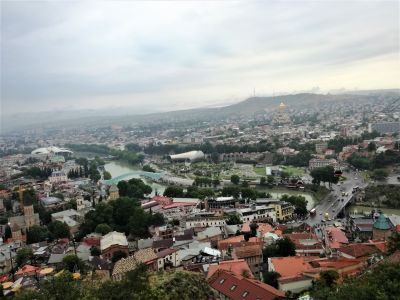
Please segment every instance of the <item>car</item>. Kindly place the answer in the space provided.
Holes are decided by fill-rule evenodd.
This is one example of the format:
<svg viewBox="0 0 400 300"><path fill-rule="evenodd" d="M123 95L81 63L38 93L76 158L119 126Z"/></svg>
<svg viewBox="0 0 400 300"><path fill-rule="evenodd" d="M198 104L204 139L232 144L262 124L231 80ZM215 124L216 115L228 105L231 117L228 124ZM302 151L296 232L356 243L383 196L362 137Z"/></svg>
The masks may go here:
<svg viewBox="0 0 400 300"><path fill-rule="evenodd" d="M335 212L335 209L331 210L334 212Z"/></svg>
<svg viewBox="0 0 400 300"><path fill-rule="evenodd" d="M353 179L358 180L358 178L356 177Z"/></svg>
<svg viewBox="0 0 400 300"><path fill-rule="evenodd" d="M325 223L325 220L323 219L320 221L323 223Z"/></svg>
<svg viewBox="0 0 400 300"><path fill-rule="evenodd" d="M322 215L322 211L321 213L318 214L321 215Z"/></svg>

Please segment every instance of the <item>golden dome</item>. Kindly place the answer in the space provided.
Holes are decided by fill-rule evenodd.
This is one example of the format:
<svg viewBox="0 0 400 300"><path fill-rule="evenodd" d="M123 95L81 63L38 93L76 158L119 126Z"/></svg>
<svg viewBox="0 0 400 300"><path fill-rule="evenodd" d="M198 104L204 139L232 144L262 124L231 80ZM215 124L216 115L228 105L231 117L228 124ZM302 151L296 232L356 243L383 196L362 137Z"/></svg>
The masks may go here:
<svg viewBox="0 0 400 300"><path fill-rule="evenodd" d="M282 109L286 108L286 106L282 101L279 106L280 109Z"/></svg>

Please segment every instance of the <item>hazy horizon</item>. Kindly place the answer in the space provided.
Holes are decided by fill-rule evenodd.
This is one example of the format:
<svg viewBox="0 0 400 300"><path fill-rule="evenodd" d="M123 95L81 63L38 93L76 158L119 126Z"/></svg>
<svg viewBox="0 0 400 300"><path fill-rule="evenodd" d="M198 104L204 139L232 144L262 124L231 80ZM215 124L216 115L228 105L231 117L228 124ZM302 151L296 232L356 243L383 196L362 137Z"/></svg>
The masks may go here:
<svg viewBox="0 0 400 300"><path fill-rule="evenodd" d="M326 93L335 90L357 90L400 88L399 35L399 1L370 1L334 2L329 1L267 2L124 2L46 2L2 1L1 6L1 51L2 55L1 84L2 114L56 111L131 109L141 113L161 112L203 107L223 106L238 102L252 96L267 96L300 92Z"/></svg>

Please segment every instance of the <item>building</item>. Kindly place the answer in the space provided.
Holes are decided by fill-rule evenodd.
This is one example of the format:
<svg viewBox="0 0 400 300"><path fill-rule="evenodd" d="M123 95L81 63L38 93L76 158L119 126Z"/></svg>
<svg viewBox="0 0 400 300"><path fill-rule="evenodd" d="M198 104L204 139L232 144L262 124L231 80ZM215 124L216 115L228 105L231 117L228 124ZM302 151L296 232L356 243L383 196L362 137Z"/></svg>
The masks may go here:
<svg viewBox="0 0 400 300"><path fill-rule="evenodd" d="M191 162L198 161L204 159L205 157L204 153L201 151L188 151L190 152L180 153L181 154L170 155L169 158L171 161L175 161L180 162L178 161Z"/></svg>
<svg viewBox="0 0 400 300"><path fill-rule="evenodd" d="M196 217L188 218L185 222L185 226L187 229L197 227L209 227L213 226L222 227L226 225L226 219L223 217L219 217L209 216L203 217L199 216L201 217Z"/></svg>
<svg viewBox="0 0 400 300"><path fill-rule="evenodd" d="M269 207L264 205L258 206L253 204L250 208L248 208L238 209L237 212L242 222L249 222L254 221L258 222L265 221L269 221L276 222L276 215L275 210L273 207Z"/></svg>
<svg viewBox="0 0 400 300"><path fill-rule="evenodd" d="M248 278L254 278L254 276L251 271L248 264L247 263L244 259L238 259L234 260L222 261L216 264L210 264L208 269L207 278L210 278L213 274L219 270L225 270L231 272L236 275L238 276L242 276Z"/></svg>
<svg viewBox="0 0 400 300"><path fill-rule="evenodd" d="M233 208L238 206L238 200L233 197L216 197L218 198L210 199L205 199L204 202L206 211L207 210L215 210L222 209Z"/></svg>
<svg viewBox="0 0 400 300"><path fill-rule="evenodd" d="M316 143L315 146L316 153L320 154L324 154L328 147L328 143L326 142L318 142L320 143Z"/></svg>
<svg viewBox="0 0 400 300"><path fill-rule="evenodd" d="M374 223L373 228L373 238L374 240L378 240L382 239L385 240L391 235L392 231L392 227L387 217L382 213Z"/></svg>
<svg viewBox="0 0 400 300"><path fill-rule="evenodd" d="M108 200L112 200L111 201L115 200L119 198L119 190L117 186L117 185L114 184L110 186L109 191L109 196Z"/></svg>
<svg viewBox="0 0 400 300"><path fill-rule="evenodd" d="M59 183L66 182L68 179L67 175L62 171L53 171L51 175L50 175L48 179L49 179L50 183L53 184Z"/></svg>
<svg viewBox="0 0 400 300"><path fill-rule="evenodd" d="M274 208L276 215L276 219L279 221L286 221L292 219L294 211L294 206L291 204L287 202L281 201L277 202L273 202L268 205L270 207Z"/></svg>
<svg viewBox="0 0 400 300"><path fill-rule="evenodd" d="M315 233L308 232L304 232L298 233L295 232L290 234L285 234L283 236L288 238L295 244L296 248L296 255L301 256L319 256L325 252L323 245L318 238Z"/></svg>
<svg viewBox="0 0 400 300"><path fill-rule="evenodd" d="M100 241L100 248L102 256L106 259L111 260L114 253L119 251L123 252L127 255L129 254L128 247L128 242L126 237L124 233L113 231L103 236L101 240Z"/></svg>
<svg viewBox="0 0 400 300"><path fill-rule="evenodd" d="M51 214L51 217L52 221L59 221L63 222L67 224L70 230L70 233L73 234L77 232L79 228L79 226L85 217L74 209L70 209Z"/></svg>
<svg viewBox="0 0 400 300"><path fill-rule="evenodd" d="M282 125L290 123L290 119L285 110L286 110L286 105L282 102L281 102L278 110L273 116L272 123L275 125Z"/></svg>
<svg viewBox="0 0 400 300"><path fill-rule="evenodd" d="M44 148L40 148L36 149L31 152L32 155L46 155L50 154L61 155L68 155L73 154L73 152L65 148L61 148L53 146L49 146L51 147Z"/></svg>
<svg viewBox="0 0 400 300"><path fill-rule="evenodd" d="M400 132L400 122L380 122L376 123L370 123L368 126L368 131L371 132L375 131L381 134L392 133Z"/></svg>
<svg viewBox="0 0 400 300"><path fill-rule="evenodd" d="M137 251L134 253L134 257L138 262L139 263L143 263L147 265L150 269L155 271L159 270L158 265L158 257L157 255L152 248L144 248L146 249L141 249Z"/></svg>
<svg viewBox="0 0 400 300"><path fill-rule="evenodd" d="M39 213L34 213L33 203L25 203L23 209L24 215L20 216L9 217L9 222L12 234L12 239L21 241L26 239L26 236L28 229L35 225L40 225Z"/></svg>
<svg viewBox="0 0 400 300"><path fill-rule="evenodd" d="M336 168L338 164L336 160L334 159L320 159L314 158L309 161L309 167L312 171L312 169L324 167L329 166Z"/></svg>
<svg viewBox="0 0 400 300"><path fill-rule="evenodd" d="M160 270L166 269L168 267L177 267L178 265L177 254L177 250L172 248L168 248L156 253L157 257L157 269Z"/></svg>
<svg viewBox="0 0 400 300"><path fill-rule="evenodd" d="M233 258L236 259L244 259L247 263L252 273L256 278L260 278L260 273L262 261L262 246L258 245L244 245L246 246L242 246L234 248L233 253Z"/></svg>
<svg viewBox="0 0 400 300"><path fill-rule="evenodd" d="M250 299L253 300L272 300L280 298L285 298L284 292L278 290L271 286L256 280L235 274L232 272L225 270L217 270L208 280L209 285L210 284L211 288L217 292L220 299L229 300L227 299L236 300Z"/></svg>
<svg viewBox="0 0 400 300"><path fill-rule="evenodd" d="M348 244L349 242L344 232L338 228L330 226L330 227L325 228L324 238L326 248L330 251L334 253L340 248Z"/></svg>
<svg viewBox="0 0 400 300"><path fill-rule="evenodd" d="M138 263L134 256L128 256L130 257L119 259L115 264L112 273L112 279L116 281L121 281L124 276L127 272L133 271L137 267Z"/></svg>

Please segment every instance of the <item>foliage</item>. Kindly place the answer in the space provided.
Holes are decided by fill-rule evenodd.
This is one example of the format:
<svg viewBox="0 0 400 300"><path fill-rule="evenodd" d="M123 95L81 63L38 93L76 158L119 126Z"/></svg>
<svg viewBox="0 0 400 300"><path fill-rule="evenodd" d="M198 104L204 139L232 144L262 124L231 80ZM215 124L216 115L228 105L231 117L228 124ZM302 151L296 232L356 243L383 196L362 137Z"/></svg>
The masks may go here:
<svg viewBox="0 0 400 300"><path fill-rule="evenodd" d="M108 203L99 203L94 210L90 211L85 215L85 219L79 229L79 237L82 237L94 231L99 224L106 224L116 231L123 232L126 234L131 234L136 237L142 237L144 238L149 236L148 227L152 225L160 226L165 223L162 215L158 214L153 215L144 211L140 206L140 204L135 198L122 197L120 198Z"/></svg>
<svg viewBox="0 0 400 300"><path fill-rule="evenodd" d="M278 278L282 276L277 272L271 271L272 272L266 271L264 272L263 273L263 279L264 283L268 284L278 289L279 285L278 280Z"/></svg>
<svg viewBox="0 0 400 300"><path fill-rule="evenodd" d="M90 255L93 256L99 256L101 255L101 251L98 247L94 246L92 247L91 247L90 251Z"/></svg>
<svg viewBox="0 0 400 300"><path fill-rule="evenodd" d="M118 182L117 186L119 190L119 195L122 197L127 196L125 197L138 198L144 198L144 196L149 194L152 192L152 188L148 185L147 185L140 179L133 178L127 181L122 181Z"/></svg>
<svg viewBox="0 0 400 300"><path fill-rule="evenodd" d="M334 171L335 171L333 167L331 166L325 166L327 167L316 168L311 171L310 174L313 178L313 183L317 184L318 185L322 182L328 183L331 185L332 183L336 184L339 180L339 178L335 176Z"/></svg>
<svg viewBox="0 0 400 300"><path fill-rule="evenodd" d="M400 208L400 186L398 185L379 185L375 186L368 186L365 190L365 200L368 202L376 202L379 198L382 202L380 203L390 208Z"/></svg>
<svg viewBox="0 0 400 300"><path fill-rule="evenodd" d="M288 156L284 162L283 163L283 164L288 165L299 167L304 167L308 166L309 162L309 161L312 157L312 153L309 151L301 151L297 154L292 156Z"/></svg>
<svg viewBox="0 0 400 300"><path fill-rule="evenodd" d="M383 180L387 178L389 174L389 172L385 169L375 169L372 173L371 177L376 180Z"/></svg>
<svg viewBox="0 0 400 300"><path fill-rule="evenodd" d="M52 172L51 168L43 168L35 167L31 167L29 168L24 170L23 172L25 176L35 178L33 179L43 180L48 178L52 173Z"/></svg>
<svg viewBox="0 0 400 300"><path fill-rule="evenodd" d="M240 218L238 214L234 213L236 214L232 214L228 216L230 217L226 220L226 224L229 225L234 225L241 224L243 223Z"/></svg>
<svg viewBox="0 0 400 300"><path fill-rule="evenodd" d="M400 233L398 232L393 232L391 236L389 237L388 238L388 253L391 254L398 250L400 250Z"/></svg>
<svg viewBox="0 0 400 300"><path fill-rule="evenodd" d="M95 229L95 232L104 235L112 231L112 228L107 224L101 223L103 224L98 224Z"/></svg>
<svg viewBox="0 0 400 300"><path fill-rule="evenodd" d="M103 176L104 180L110 180L112 177L111 173L105 170L104 172L103 170Z"/></svg>
<svg viewBox="0 0 400 300"><path fill-rule="evenodd" d="M180 187L174 186L170 186L166 188L163 194L164 196L173 198L178 197L184 197L184 193L182 188Z"/></svg>
<svg viewBox="0 0 400 300"><path fill-rule="evenodd" d="M112 262L115 263L119 260L123 258L126 258L127 256L127 254L123 251L119 251L121 250L114 252L112 256Z"/></svg>
<svg viewBox="0 0 400 300"><path fill-rule="evenodd" d="M27 235L27 243L29 244L36 243L44 241L50 237L50 233L47 227L35 225L34 225L28 230Z"/></svg>
<svg viewBox="0 0 400 300"><path fill-rule="evenodd" d="M86 268L85 264L84 263L78 256L74 255L68 255L63 258L62 263L63 268L67 269L70 272L77 272L78 270L82 272L84 272Z"/></svg>
<svg viewBox="0 0 400 300"><path fill-rule="evenodd" d="M344 283L340 285L335 285L331 288L322 280L318 280L314 285L311 294L314 300L352 300L357 299L380 300L396 300L400 298L400 263L384 263L359 277L354 279L346 279Z"/></svg>
<svg viewBox="0 0 400 300"><path fill-rule="evenodd" d="M48 229L52 235L53 238L58 239L65 238L69 238L70 236L69 226L64 222L62 222L57 220L53 222L52 222L48 225Z"/></svg>
<svg viewBox="0 0 400 300"><path fill-rule="evenodd" d="M191 186L187 188L187 193L186 191L185 197L191 198L195 198L204 199L207 197L211 197L215 194L213 190L209 188L199 188L195 186Z"/></svg>
<svg viewBox="0 0 400 300"><path fill-rule="evenodd" d="M235 175L232 175L230 179L233 184L238 185L240 181L240 177L239 176L234 174Z"/></svg>
<svg viewBox="0 0 400 300"><path fill-rule="evenodd" d="M157 171L149 165L144 165L142 168L142 170L147 172L151 172L155 173Z"/></svg>
<svg viewBox="0 0 400 300"><path fill-rule="evenodd" d="M295 208L295 210L294 212L298 215L303 216L307 214L308 213L307 206L307 201L304 196L298 195L290 195L284 194L283 196L282 194L281 200L284 201L291 203Z"/></svg>
<svg viewBox="0 0 400 300"><path fill-rule="evenodd" d="M32 249L24 247L19 249L18 248L16 255L16 263L18 267L20 267L27 263L33 256L33 254Z"/></svg>
<svg viewBox="0 0 400 300"><path fill-rule="evenodd" d="M289 238L285 237L286 238L278 239L275 244L270 245L264 248L263 252L264 260L266 261L268 257L280 257L293 256L297 253L295 252L296 248L295 245Z"/></svg>

